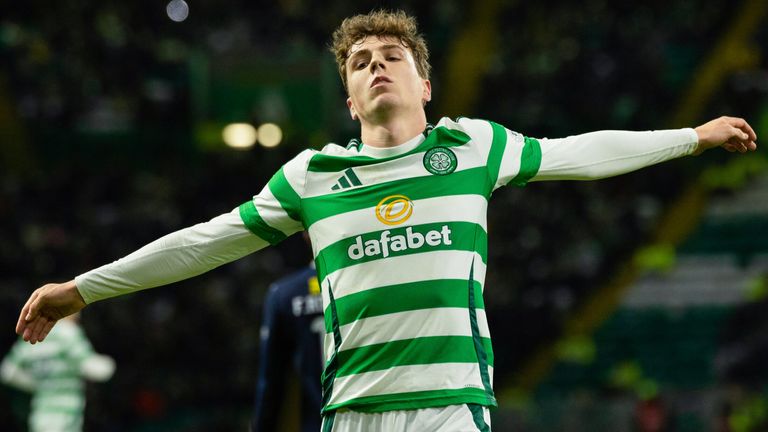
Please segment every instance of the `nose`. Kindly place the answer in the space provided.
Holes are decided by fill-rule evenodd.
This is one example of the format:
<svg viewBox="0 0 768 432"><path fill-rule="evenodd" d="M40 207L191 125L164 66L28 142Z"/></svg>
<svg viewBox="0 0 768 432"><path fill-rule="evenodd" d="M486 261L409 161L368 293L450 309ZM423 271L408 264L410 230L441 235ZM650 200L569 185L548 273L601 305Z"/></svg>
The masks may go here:
<svg viewBox="0 0 768 432"><path fill-rule="evenodd" d="M371 60L369 67L370 67L371 73L373 73L378 69L384 70L386 69L385 62L380 58L378 56L374 56Z"/></svg>

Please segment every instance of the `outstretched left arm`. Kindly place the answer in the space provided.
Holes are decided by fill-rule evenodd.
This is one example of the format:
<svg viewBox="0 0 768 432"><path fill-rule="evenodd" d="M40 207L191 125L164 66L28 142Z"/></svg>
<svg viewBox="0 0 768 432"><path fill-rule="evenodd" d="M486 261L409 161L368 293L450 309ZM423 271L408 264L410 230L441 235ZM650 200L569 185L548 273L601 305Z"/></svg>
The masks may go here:
<svg viewBox="0 0 768 432"><path fill-rule="evenodd" d="M691 154L699 154L708 149L721 146L731 152L741 152L754 151L756 147L756 134L744 119L729 117L721 117L693 129L666 130L639 132L605 130L567 137L562 139L543 139L538 141L541 148L541 164L532 181L555 180L590 180L614 176L629 172L664 161Z"/></svg>

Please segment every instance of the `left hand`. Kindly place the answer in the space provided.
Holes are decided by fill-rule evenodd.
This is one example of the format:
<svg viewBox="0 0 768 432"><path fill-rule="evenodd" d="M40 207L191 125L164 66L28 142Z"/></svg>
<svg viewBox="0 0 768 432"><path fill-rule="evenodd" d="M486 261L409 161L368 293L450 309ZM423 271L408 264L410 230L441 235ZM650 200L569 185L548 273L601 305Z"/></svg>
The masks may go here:
<svg viewBox="0 0 768 432"><path fill-rule="evenodd" d="M756 142L757 138L753 129L744 119L740 118L723 116L695 128L699 141L698 146L694 153L696 155L700 154L705 150L716 147L722 147L731 152L739 152L744 153L748 151L754 151L757 147Z"/></svg>

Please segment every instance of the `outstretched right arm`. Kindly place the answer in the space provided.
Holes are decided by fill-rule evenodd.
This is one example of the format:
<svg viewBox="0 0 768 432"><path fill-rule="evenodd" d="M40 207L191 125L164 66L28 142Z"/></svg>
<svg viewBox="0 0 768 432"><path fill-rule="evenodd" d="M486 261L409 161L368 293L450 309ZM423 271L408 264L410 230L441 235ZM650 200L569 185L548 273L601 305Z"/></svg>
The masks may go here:
<svg viewBox="0 0 768 432"><path fill-rule="evenodd" d="M172 233L152 242L123 258L78 276L74 280L61 284L48 284L38 289L32 294L22 310L15 331L32 344L43 340L57 320L78 311L92 302L172 283L198 275L267 246L268 242L248 231L237 209L206 222Z"/></svg>
<svg viewBox="0 0 768 432"><path fill-rule="evenodd" d="M75 282L78 290L86 304L100 300L172 283L201 274L226 263L233 261L267 246L268 242L252 234L245 226L237 209L229 213L223 214L207 222L195 225L167 235L116 261L76 277Z"/></svg>
<svg viewBox="0 0 768 432"><path fill-rule="evenodd" d="M43 340L58 319L76 312L92 302L141 290L168 284L195 276L273 244L302 229L300 213L300 197L303 193L307 166L313 152L308 150L288 162L272 178L259 194L236 209L211 220L173 233L156 240L124 258L83 274L64 284L48 284L34 291L22 309L15 330L26 341L35 343Z"/></svg>

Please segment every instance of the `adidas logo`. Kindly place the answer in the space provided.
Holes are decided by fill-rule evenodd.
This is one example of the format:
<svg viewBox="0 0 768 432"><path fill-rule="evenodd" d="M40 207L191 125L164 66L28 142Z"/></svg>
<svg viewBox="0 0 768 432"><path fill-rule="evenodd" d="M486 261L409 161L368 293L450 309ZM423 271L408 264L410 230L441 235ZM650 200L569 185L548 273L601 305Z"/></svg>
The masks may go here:
<svg viewBox="0 0 768 432"><path fill-rule="evenodd" d="M336 184L330 189L337 190L349 188L353 186L361 186L362 184L361 182L352 169L353 168L349 168L344 171L344 175L338 179Z"/></svg>

